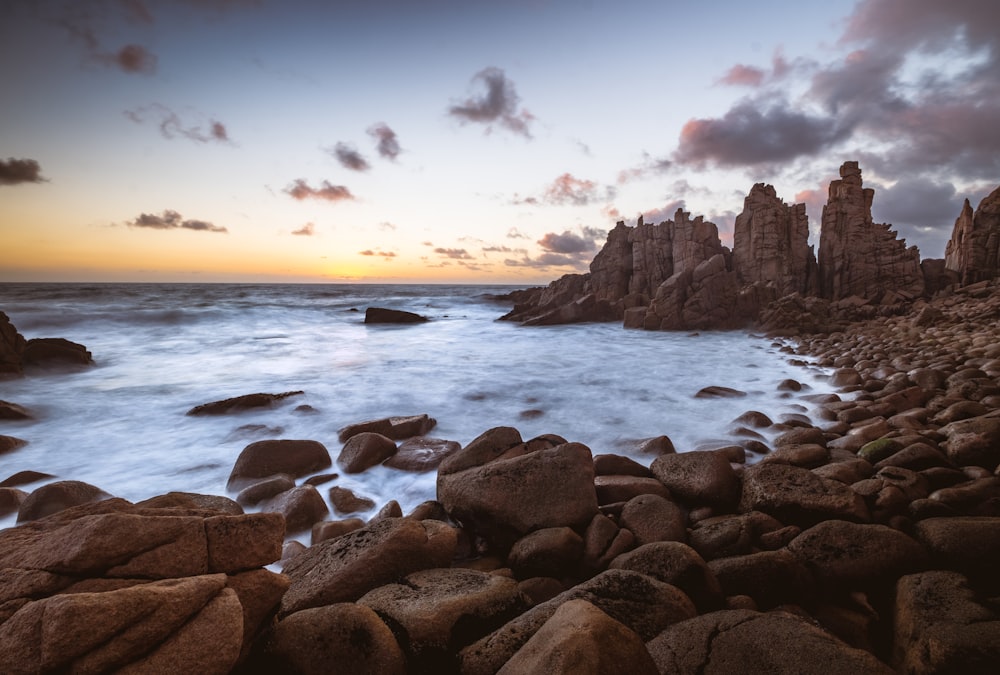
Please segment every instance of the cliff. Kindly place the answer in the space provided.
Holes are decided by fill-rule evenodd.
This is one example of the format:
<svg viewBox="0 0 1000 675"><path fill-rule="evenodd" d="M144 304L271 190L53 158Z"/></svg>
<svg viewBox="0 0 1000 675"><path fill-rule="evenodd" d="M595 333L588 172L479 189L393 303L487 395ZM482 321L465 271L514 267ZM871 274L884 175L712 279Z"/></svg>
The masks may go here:
<svg viewBox="0 0 1000 675"><path fill-rule="evenodd" d="M957 273L963 286L1000 276L1000 186L982 201L974 213L967 198L958 218L955 223L952 236L946 247L945 260L946 269Z"/></svg>

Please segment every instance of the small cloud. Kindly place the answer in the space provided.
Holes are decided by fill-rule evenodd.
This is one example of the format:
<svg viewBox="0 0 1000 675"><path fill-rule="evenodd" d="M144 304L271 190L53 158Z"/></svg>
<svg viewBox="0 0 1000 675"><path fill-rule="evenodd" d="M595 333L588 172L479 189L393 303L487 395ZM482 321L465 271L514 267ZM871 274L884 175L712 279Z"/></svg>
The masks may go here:
<svg viewBox="0 0 1000 675"><path fill-rule="evenodd" d="M377 250L368 249L359 252L359 255L366 256L375 257L392 258L396 257L396 252Z"/></svg>
<svg viewBox="0 0 1000 675"><path fill-rule="evenodd" d="M396 133L384 122L380 122L371 126L366 132L376 140L376 150L383 159L395 160L401 152L401 150Z"/></svg>
<svg viewBox="0 0 1000 675"><path fill-rule="evenodd" d="M766 74L762 69L753 66L749 66L741 64L735 64L719 79L719 83L736 86L758 87L762 85Z"/></svg>
<svg viewBox="0 0 1000 675"><path fill-rule="evenodd" d="M512 239L521 239L530 240L531 238L529 235L522 233L515 227L511 227L507 232L506 237Z"/></svg>
<svg viewBox="0 0 1000 675"><path fill-rule="evenodd" d="M465 248L441 248L439 247L434 249L434 252L443 257L459 260L472 260L475 258L469 254Z"/></svg>
<svg viewBox="0 0 1000 675"><path fill-rule="evenodd" d="M644 152L643 155L643 161L637 166L630 168L621 170L618 175L617 182L620 185L639 179L651 174L662 174L669 171L673 163L667 158L655 158Z"/></svg>
<svg viewBox="0 0 1000 675"><path fill-rule="evenodd" d="M300 228L292 231L291 235L302 236L313 236L315 233L315 227L312 222L308 222Z"/></svg>
<svg viewBox="0 0 1000 675"><path fill-rule="evenodd" d="M422 245L428 247L434 247L434 245L432 242L428 241L424 241L423 243L422 241Z"/></svg>
<svg viewBox="0 0 1000 675"><path fill-rule="evenodd" d="M215 225L207 221L192 219L184 220L178 211L167 209L161 215L142 213L132 221L127 221L126 224L131 227L164 230L183 229L206 232L227 233L227 228Z"/></svg>
<svg viewBox="0 0 1000 675"><path fill-rule="evenodd" d="M46 179L41 176L41 171L39 163L35 160L31 159L21 159L9 158L5 161L0 159L0 185L15 185L23 183L37 183L46 182Z"/></svg>
<svg viewBox="0 0 1000 675"><path fill-rule="evenodd" d="M129 44L114 53L101 53L95 55L95 59L103 64L118 68L126 73L151 75L155 73L157 65L157 57L141 45Z"/></svg>
<svg viewBox="0 0 1000 675"><path fill-rule="evenodd" d="M668 220L672 220L678 209L684 209L686 204L684 199L675 199L667 202L662 206L642 212L644 222L648 223L657 224Z"/></svg>
<svg viewBox="0 0 1000 675"><path fill-rule="evenodd" d="M481 251L484 253L493 252L511 253L516 250L505 246L488 246L486 247L482 247Z"/></svg>
<svg viewBox="0 0 1000 675"><path fill-rule="evenodd" d="M215 142L227 144L232 143L224 124L216 120L209 120L205 123L192 125L185 125L174 111L159 103L130 110L126 110L124 114L127 118L138 124L143 124L148 121L152 121L157 124L162 135L169 140L178 137L186 138L200 143Z"/></svg>
<svg viewBox="0 0 1000 675"><path fill-rule="evenodd" d="M291 184L283 190L296 200L316 199L334 202L346 200L354 200L355 198L346 186L334 185L328 181L324 180L319 188L314 188L308 185L305 179L297 179Z"/></svg>
<svg viewBox="0 0 1000 675"><path fill-rule="evenodd" d="M486 125L487 134L491 131L493 122L497 124L530 139L531 135L529 127L535 118L525 109L517 110L519 99L513 82L507 78L503 70L495 67L488 67L477 73L473 78L473 82L480 82L485 85L486 91L482 95L468 98L463 102L449 107L448 114L464 123L472 122Z"/></svg>
<svg viewBox="0 0 1000 675"><path fill-rule="evenodd" d="M559 205L586 205L596 201L600 201L613 198L615 194L614 188L609 186L602 191L596 182L590 180L578 179L569 173L565 173L556 179L546 190L543 198L547 203Z"/></svg>
<svg viewBox="0 0 1000 675"><path fill-rule="evenodd" d="M536 242L548 252L562 254L575 254L591 252L596 248L593 239L577 235L567 230L561 234L553 233L548 233L541 239Z"/></svg>
<svg viewBox="0 0 1000 675"><path fill-rule="evenodd" d="M353 147L346 143L338 142L334 148L328 148L326 151L337 159L341 165L350 170L362 172L370 169L370 165L366 159Z"/></svg>
<svg viewBox="0 0 1000 675"><path fill-rule="evenodd" d="M383 221L378 224L378 229L385 231L395 231L398 227L392 223L387 221Z"/></svg>

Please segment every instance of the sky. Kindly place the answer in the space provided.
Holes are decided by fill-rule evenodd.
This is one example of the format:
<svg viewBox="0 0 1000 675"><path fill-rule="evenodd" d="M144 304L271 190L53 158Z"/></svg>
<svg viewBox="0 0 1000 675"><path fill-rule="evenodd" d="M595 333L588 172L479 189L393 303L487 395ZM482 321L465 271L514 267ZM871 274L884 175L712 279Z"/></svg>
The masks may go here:
<svg viewBox="0 0 1000 675"><path fill-rule="evenodd" d="M859 161L866 187L875 187L873 213L928 258L940 258L965 198L974 206L1000 182L1000 4L993 0L700 0L0 0L0 281L354 282L542 284L568 273L585 271L617 220L662 222L679 208L717 223L724 244L731 244L733 222L754 183L771 183L786 203L805 202L815 245L828 186L845 160Z"/></svg>

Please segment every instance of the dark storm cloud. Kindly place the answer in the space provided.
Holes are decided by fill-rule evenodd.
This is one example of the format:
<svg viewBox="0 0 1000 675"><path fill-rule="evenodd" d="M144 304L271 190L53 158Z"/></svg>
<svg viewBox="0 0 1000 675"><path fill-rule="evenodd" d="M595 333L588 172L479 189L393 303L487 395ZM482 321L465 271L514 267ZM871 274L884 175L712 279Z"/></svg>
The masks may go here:
<svg viewBox="0 0 1000 675"><path fill-rule="evenodd" d="M176 211L168 209L163 211L161 215L142 213L132 221L127 221L127 225L131 227L163 230L184 229L195 231L223 233L228 233L227 228L215 225L211 222L194 219L185 219Z"/></svg>
<svg viewBox="0 0 1000 675"><path fill-rule="evenodd" d="M471 260L475 258L469 254L465 248L443 248L439 247L434 249L434 252L443 257L458 260Z"/></svg>
<svg viewBox="0 0 1000 675"><path fill-rule="evenodd" d="M482 83L486 89L485 93L467 99L463 102L449 107L448 114L465 123L472 122L486 125L487 131L491 130L494 123L531 139L530 125L535 118L525 109L518 110L519 99L513 82L507 78L503 70L495 67L488 67L473 76L473 83Z"/></svg>
<svg viewBox="0 0 1000 675"><path fill-rule="evenodd" d="M724 167L750 166L788 161L799 157L815 155L848 136L849 129L840 128L835 119L794 110L787 102L772 99L766 102L746 98L734 106L722 118L689 120L682 129L675 160L681 163L701 167L712 164Z"/></svg>
<svg viewBox="0 0 1000 675"><path fill-rule="evenodd" d="M370 165L366 159L353 146L339 141L333 148L328 148L326 151L338 160L341 165L350 170L362 172L370 169Z"/></svg>
<svg viewBox="0 0 1000 675"><path fill-rule="evenodd" d="M41 169L39 164L36 160L28 159L24 159L9 158L6 160L0 160L0 185L15 185L25 183L37 183L46 182L46 179L41 176Z"/></svg>
<svg viewBox="0 0 1000 675"><path fill-rule="evenodd" d="M123 112L127 118L138 124L144 124L150 122L156 123L161 133L166 139L184 138L201 143L216 142L226 144L232 143L224 124L216 120L209 120L204 124L186 125L175 112L166 106L157 103Z"/></svg>
<svg viewBox="0 0 1000 675"><path fill-rule="evenodd" d="M869 186L876 189L871 212L875 221L889 223L909 245L917 245L923 258L938 258L944 256L944 247L951 234L955 220L960 214L964 197L957 194L955 186L950 182L938 182L922 177L901 179L889 189L873 182Z"/></svg>
<svg viewBox="0 0 1000 675"><path fill-rule="evenodd" d="M1000 173L1000 134L996 133L996 120L1000 118L1000 38L996 0L860 0L847 22L838 44L854 50L839 60L822 64L775 59L772 72L764 75L753 98L740 101L719 117L689 121L681 133L675 159L696 166L747 167L796 159L815 159L837 148L862 160L863 166L886 176L920 176L931 179L947 176L968 182L995 179ZM808 73L808 88L800 98L791 102L776 85L778 78ZM756 77L751 66L738 66L728 72L723 81L748 83Z"/></svg>
<svg viewBox="0 0 1000 675"><path fill-rule="evenodd" d="M586 238L566 230L560 234L550 232L544 235L537 243L548 252L560 254L574 254L587 253L595 250L596 246L592 238Z"/></svg>
<svg viewBox="0 0 1000 675"><path fill-rule="evenodd" d="M368 128L367 133L376 140L376 149L380 156L385 159L395 160L401 152L401 148L396 134L388 125L383 122L379 122Z"/></svg>
<svg viewBox="0 0 1000 675"><path fill-rule="evenodd" d="M334 185L324 179L320 187L316 188L311 187L304 179L296 179L293 183L286 187L284 191L296 200L315 199L333 202L348 200L356 199L347 187L338 185Z"/></svg>
<svg viewBox="0 0 1000 675"><path fill-rule="evenodd" d="M301 236L313 236L315 233L315 227L312 222L308 222L300 228L296 229L291 232L292 235Z"/></svg>

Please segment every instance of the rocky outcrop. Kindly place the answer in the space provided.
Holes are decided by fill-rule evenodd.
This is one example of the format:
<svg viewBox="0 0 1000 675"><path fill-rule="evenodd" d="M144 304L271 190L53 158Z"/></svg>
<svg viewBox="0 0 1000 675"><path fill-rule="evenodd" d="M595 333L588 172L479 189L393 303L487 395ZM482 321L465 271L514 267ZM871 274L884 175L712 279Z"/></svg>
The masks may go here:
<svg viewBox="0 0 1000 675"><path fill-rule="evenodd" d="M27 343L24 338L10 321L8 316L0 311L0 377L9 376L19 376L23 370L22 360L21 356Z"/></svg>
<svg viewBox="0 0 1000 675"><path fill-rule="evenodd" d="M428 322L427 318L418 314L406 311L385 308L369 307L366 311L364 323L369 324L407 324Z"/></svg>
<svg viewBox="0 0 1000 675"><path fill-rule="evenodd" d="M293 391L274 394L266 393L258 393L243 395L198 405L189 410L186 414L190 416L223 415L240 412L251 409L264 408L271 408L277 403L289 397L305 394L302 390Z"/></svg>
<svg viewBox="0 0 1000 675"><path fill-rule="evenodd" d="M5 313L0 312L0 378L23 375L25 366L46 367L85 366L93 363L92 355L85 346L62 338L35 338L27 340L20 334Z"/></svg>
<svg viewBox="0 0 1000 675"><path fill-rule="evenodd" d="M870 214L875 190L863 187L861 172L856 161L844 162L840 169L841 179L832 181L829 188L828 203L823 207L819 254L820 293L822 297L834 300L855 296L886 305L914 299L924 294L924 283L920 265L919 250L915 247L908 247L887 224L875 224Z"/></svg>
<svg viewBox="0 0 1000 675"><path fill-rule="evenodd" d="M967 198L961 212L955 222L951 238L947 244L945 254L945 267L959 275L961 285L966 285L1000 276L1000 186L984 198L974 212Z"/></svg>

